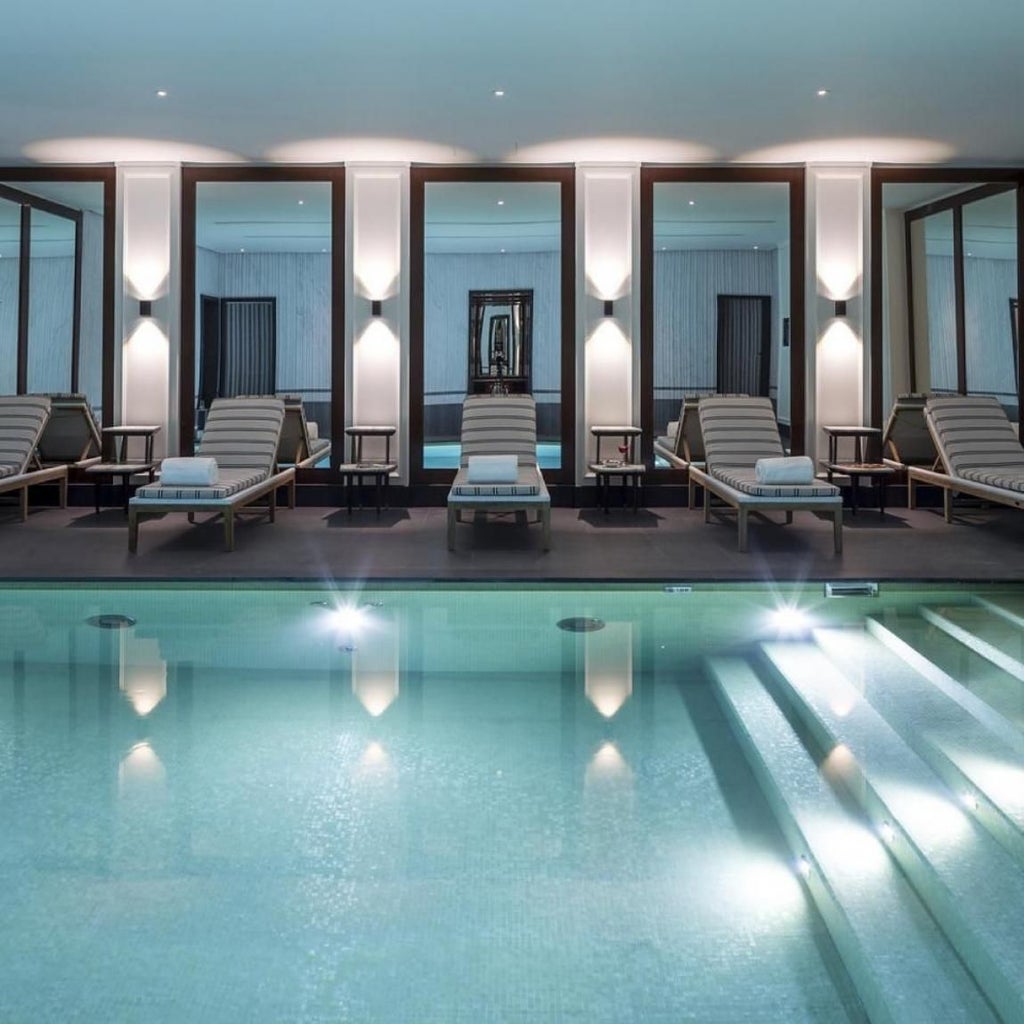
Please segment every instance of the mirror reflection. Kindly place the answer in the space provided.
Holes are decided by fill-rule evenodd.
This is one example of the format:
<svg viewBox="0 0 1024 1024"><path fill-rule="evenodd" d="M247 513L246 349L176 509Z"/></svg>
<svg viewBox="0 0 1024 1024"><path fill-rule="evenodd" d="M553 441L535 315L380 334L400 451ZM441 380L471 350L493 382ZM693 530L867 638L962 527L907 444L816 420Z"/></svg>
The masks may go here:
<svg viewBox="0 0 1024 1024"><path fill-rule="evenodd" d="M306 430L296 432L303 444L279 456L289 463L328 468L331 448L325 444L331 421L331 189L330 182L200 182L196 185L196 232L195 417L197 439L201 435L207 410L214 398L271 393L289 398L289 406L305 416Z"/></svg>
<svg viewBox="0 0 1024 1024"><path fill-rule="evenodd" d="M785 437L790 422L788 337L789 299L789 185L784 182L686 182L654 182L654 311L654 424L656 436L672 434L685 396L703 393L739 393L771 397Z"/></svg>
<svg viewBox="0 0 1024 1024"><path fill-rule="evenodd" d="M103 187L101 182L18 182L0 183L0 392L83 393L99 419L102 413ZM22 266L22 230L27 232L29 259ZM20 305L27 294L27 317L21 318Z"/></svg>
<svg viewBox="0 0 1024 1024"><path fill-rule="evenodd" d="M562 463L560 436L561 394L561 189L558 182L427 182L424 199L424 468L434 469L458 468L462 402L470 393L531 393L537 402L538 458L541 468L558 468Z"/></svg>
<svg viewBox="0 0 1024 1024"><path fill-rule="evenodd" d="M900 391L978 394L996 396L1013 421L1019 417L1013 311L1017 297L1017 264L1016 195L1013 186L972 182L948 183L883 183L883 228L885 256L883 342L887 403Z"/></svg>

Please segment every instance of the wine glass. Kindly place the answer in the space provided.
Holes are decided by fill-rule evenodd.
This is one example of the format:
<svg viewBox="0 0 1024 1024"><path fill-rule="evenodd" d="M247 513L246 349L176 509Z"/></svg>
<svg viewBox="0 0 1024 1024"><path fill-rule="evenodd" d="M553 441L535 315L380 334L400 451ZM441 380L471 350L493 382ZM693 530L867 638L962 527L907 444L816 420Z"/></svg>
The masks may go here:
<svg viewBox="0 0 1024 1024"><path fill-rule="evenodd" d="M618 451L620 455L620 461L624 464L628 462L629 444L628 440L623 439L623 442L618 445Z"/></svg>

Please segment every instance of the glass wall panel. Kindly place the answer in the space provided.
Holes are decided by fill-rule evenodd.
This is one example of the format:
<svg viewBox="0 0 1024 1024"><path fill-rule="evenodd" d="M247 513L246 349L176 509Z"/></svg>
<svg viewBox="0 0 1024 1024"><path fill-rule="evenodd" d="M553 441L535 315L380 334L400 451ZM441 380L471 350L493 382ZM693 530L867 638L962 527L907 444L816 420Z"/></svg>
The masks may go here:
<svg viewBox="0 0 1024 1024"><path fill-rule="evenodd" d="M424 198L424 304L423 465L425 469L457 469L462 402L468 393L523 392L532 394L537 402L538 458L542 470L562 466L561 411L562 310L561 305L561 185L556 182L426 182Z"/></svg>
<svg viewBox="0 0 1024 1024"><path fill-rule="evenodd" d="M963 208L965 334L966 342L966 376L968 393L993 395L999 399L1012 419L1017 421L1018 409L1016 356L1011 315L1012 304L1017 297L1016 195L1012 189L965 204Z"/></svg>
<svg viewBox="0 0 1024 1024"><path fill-rule="evenodd" d="M0 394L14 394L17 389L17 362L21 207L17 203L0 199Z"/></svg>
<svg viewBox="0 0 1024 1024"><path fill-rule="evenodd" d="M666 436L670 424L679 420L683 396L700 393L727 392L766 395L775 402L781 426L789 423L789 359L787 327L790 314L789 185L784 182L654 182L653 189L654 242L653 345L654 428L656 436Z"/></svg>
<svg viewBox="0 0 1024 1024"><path fill-rule="evenodd" d="M71 391L73 355L76 220L33 208L30 223L30 263L27 389L29 393L38 392L59 393Z"/></svg>
<svg viewBox="0 0 1024 1024"><path fill-rule="evenodd" d="M214 398L248 394L274 394L300 397L313 442L328 439L331 421L331 248L331 184L325 181L201 182L196 184L195 323L195 422L198 437L203 429L207 409ZM329 452L315 463L318 468L328 468Z"/></svg>

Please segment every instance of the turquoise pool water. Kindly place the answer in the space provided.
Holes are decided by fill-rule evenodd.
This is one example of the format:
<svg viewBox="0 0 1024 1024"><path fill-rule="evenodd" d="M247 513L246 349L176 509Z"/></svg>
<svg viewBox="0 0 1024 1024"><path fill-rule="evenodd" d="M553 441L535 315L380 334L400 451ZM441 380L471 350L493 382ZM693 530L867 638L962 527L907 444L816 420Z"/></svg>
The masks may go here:
<svg viewBox="0 0 1024 1024"><path fill-rule="evenodd" d="M461 446L458 442L424 444L423 464L425 469L458 469ZM537 446L538 465L542 470L561 468L561 445L557 442L539 442Z"/></svg>
<svg viewBox="0 0 1024 1024"><path fill-rule="evenodd" d="M738 689L743 671L799 677L786 658L831 655L865 697L873 684L848 643L863 641L872 615L939 666L958 661L977 714L1019 761L1011 739L1024 723L1024 688L1012 673L1011 621L959 590L894 590L877 597L826 601L819 585L779 593L757 588L366 589L350 594L306 587L8 588L0 601L0 1021L25 1021L596 1022L863 1021L876 979L849 950L815 883L826 876L846 899L828 844L795 845L784 810L749 745L770 722ZM916 941L925 944L968 1020L987 1020L988 1006L905 881L897 897L879 889L888 920L900 920L892 900L905 900ZM799 604L824 629L817 637L772 616L778 605ZM1005 651L1001 662L977 653L957 628ZM918 726L939 746L939 720L923 705ZM574 633L558 626L567 619L598 620L604 628ZM778 789L799 775L795 754L779 771ZM1002 610L1017 608L1017 592L997 591ZM925 988L920 973L891 987ZM829 763L811 764L818 787ZM959 749L975 749L960 728Z"/></svg>

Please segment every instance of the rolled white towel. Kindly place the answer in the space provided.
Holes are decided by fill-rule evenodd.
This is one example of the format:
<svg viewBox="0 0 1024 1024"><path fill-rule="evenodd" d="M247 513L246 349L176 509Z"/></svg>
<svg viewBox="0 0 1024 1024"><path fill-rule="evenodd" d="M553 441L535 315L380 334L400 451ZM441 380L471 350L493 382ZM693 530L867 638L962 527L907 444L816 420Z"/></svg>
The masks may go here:
<svg viewBox="0 0 1024 1024"><path fill-rule="evenodd" d="M467 482L472 483L516 483L518 476L518 460L516 455L484 455L469 457L467 467Z"/></svg>
<svg viewBox="0 0 1024 1024"><path fill-rule="evenodd" d="M814 482L814 468L812 460L806 456L757 459L755 466L755 476L758 483L768 484L793 485L810 484Z"/></svg>
<svg viewBox="0 0 1024 1024"><path fill-rule="evenodd" d="M215 458L209 457L170 457L162 460L160 471L160 482L165 485L182 486L212 486L218 482L218 466Z"/></svg>

